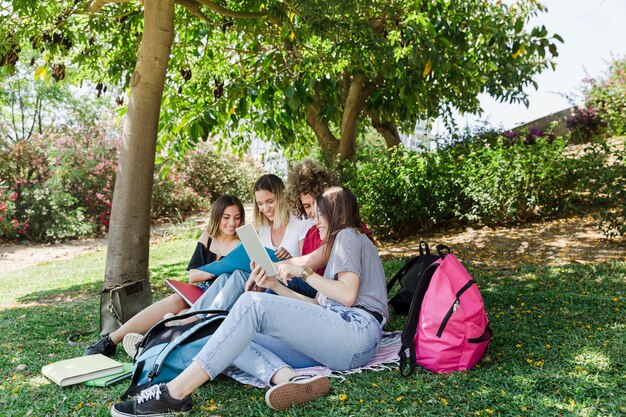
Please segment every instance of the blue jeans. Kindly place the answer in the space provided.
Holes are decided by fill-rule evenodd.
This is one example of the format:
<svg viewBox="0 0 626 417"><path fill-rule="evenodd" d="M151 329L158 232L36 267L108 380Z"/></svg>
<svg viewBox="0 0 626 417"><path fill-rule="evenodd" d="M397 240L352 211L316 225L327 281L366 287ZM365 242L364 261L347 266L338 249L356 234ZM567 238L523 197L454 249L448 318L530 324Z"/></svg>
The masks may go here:
<svg viewBox="0 0 626 417"><path fill-rule="evenodd" d="M236 270L230 274L226 273L218 276L204 293L191 307L189 311L208 310L230 310L240 296L245 290L245 284L250 274L251 273L240 270Z"/></svg>
<svg viewBox="0 0 626 417"><path fill-rule="evenodd" d="M289 281L287 287L296 292L303 295L307 296L311 298L315 298L317 291L302 279L298 277L295 277ZM271 290L265 291L270 294L277 294Z"/></svg>
<svg viewBox="0 0 626 417"><path fill-rule="evenodd" d="M274 353L255 341L258 334L270 337L283 346L283 356L287 353L309 358L334 370L343 370L360 367L369 362L376 352L382 334L381 327L377 320L367 312L343 306L331 306L325 307L294 299L262 293L245 292L238 300L227 317L207 343L194 359L207 372L212 380L228 366L232 364L268 383L276 371L290 365Z"/></svg>

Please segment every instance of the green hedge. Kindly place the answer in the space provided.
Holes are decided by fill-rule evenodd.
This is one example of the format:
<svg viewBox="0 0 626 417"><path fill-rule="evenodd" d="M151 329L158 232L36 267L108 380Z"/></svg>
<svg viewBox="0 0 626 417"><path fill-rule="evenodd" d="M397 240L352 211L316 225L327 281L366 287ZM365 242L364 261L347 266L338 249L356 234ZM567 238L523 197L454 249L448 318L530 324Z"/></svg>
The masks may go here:
<svg viewBox="0 0 626 417"><path fill-rule="evenodd" d="M575 148L568 147L564 140L547 135L535 137L531 143L523 139L515 140L497 135L488 139L475 138L462 143L432 152L421 152L399 148L389 153L383 150L373 151L369 148L367 157L362 156L357 163L342 166L342 181L355 192L359 200L363 217L370 228L381 238L399 238L452 219L465 222L478 222L486 224L498 224L527 221L574 211L581 203L615 206L623 203L623 155L598 142ZM615 165L607 166L607 160L621 161L621 172Z"/></svg>

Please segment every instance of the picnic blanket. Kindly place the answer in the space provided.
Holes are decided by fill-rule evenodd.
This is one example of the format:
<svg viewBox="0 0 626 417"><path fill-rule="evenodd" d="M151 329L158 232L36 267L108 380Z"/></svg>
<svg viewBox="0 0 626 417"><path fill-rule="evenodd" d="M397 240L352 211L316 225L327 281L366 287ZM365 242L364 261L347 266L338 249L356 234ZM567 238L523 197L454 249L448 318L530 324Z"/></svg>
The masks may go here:
<svg viewBox="0 0 626 417"><path fill-rule="evenodd" d="M362 367L343 371L335 371L324 366L316 366L312 367L295 369L294 371L299 374L312 375L321 375L344 379L345 375L359 373L365 370L379 371L392 369L392 365L400 363L398 353L401 347L401 331L397 332L384 332L376 354L371 361ZM222 373L241 383L261 388L268 387L265 383L233 366L231 366Z"/></svg>

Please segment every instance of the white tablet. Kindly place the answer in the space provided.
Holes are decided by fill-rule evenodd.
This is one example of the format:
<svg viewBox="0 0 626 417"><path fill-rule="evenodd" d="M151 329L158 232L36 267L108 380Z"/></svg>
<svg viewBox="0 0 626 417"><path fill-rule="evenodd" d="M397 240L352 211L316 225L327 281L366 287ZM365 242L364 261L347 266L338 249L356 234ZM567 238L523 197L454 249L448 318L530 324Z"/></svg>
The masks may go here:
<svg viewBox="0 0 626 417"><path fill-rule="evenodd" d="M255 264L260 265L266 272L268 276L272 277L277 275L277 272L266 250L262 244L259 237L252 224L247 224L236 229L236 232L240 239L243 246L251 260L255 262Z"/></svg>

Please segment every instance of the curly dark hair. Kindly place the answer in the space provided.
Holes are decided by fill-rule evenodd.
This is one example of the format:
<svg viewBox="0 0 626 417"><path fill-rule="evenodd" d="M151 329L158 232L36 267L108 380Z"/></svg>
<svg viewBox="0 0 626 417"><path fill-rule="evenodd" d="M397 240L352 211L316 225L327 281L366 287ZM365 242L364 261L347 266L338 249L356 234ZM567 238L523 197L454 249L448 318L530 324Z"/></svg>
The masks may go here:
<svg viewBox="0 0 626 417"><path fill-rule="evenodd" d="M301 203L300 198L300 194L310 194L313 198L317 198L328 188L339 185L336 174L314 160L306 159L292 167L288 174L287 185L287 200L292 211L300 218L306 217L305 210Z"/></svg>

